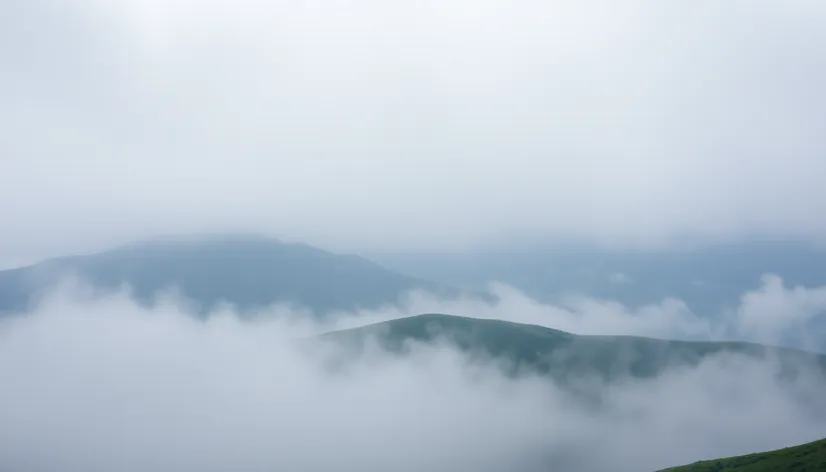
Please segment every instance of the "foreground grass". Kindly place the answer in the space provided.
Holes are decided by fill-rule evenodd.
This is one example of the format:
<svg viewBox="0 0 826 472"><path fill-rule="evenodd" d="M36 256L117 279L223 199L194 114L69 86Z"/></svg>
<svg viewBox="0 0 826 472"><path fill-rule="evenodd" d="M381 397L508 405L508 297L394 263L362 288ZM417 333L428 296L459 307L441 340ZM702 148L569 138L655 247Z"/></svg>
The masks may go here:
<svg viewBox="0 0 826 472"><path fill-rule="evenodd" d="M826 439L816 441L797 446L766 452L715 460L703 461L688 465L665 469L659 472L721 472L725 471L756 472L826 472Z"/></svg>

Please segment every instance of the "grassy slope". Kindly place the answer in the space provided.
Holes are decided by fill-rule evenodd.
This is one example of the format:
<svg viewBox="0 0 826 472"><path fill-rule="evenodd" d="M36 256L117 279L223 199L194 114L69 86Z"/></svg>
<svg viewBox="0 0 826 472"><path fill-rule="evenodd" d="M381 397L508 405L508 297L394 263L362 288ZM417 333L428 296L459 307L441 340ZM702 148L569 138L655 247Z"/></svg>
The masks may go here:
<svg viewBox="0 0 826 472"><path fill-rule="evenodd" d="M425 314L326 334L321 337L361 348L367 340L375 337L386 348L396 351L404 351L406 342L412 340L426 342L442 338L450 340L466 351L480 352L497 357L507 356L521 366L537 369L558 378L585 373L596 374L606 380L630 374L635 378L654 376L677 363L694 365L708 355L725 352L736 353L759 358L775 355L787 374L794 375L800 361L814 361L826 376L826 355L740 342L695 342L671 341L629 336L583 336L543 327L495 320L485 320L438 314ZM826 439L805 445L769 452L703 462L665 470L672 472L718 472L722 471L761 472L791 471L796 472L826 472Z"/></svg>
<svg viewBox="0 0 826 472"><path fill-rule="evenodd" d="M695 365L711 354L727 352L741 354L760 359L775 356L780 362L782 374L795 375L801 361L812 361L818 365L822 372L826 372L826 356L744 342L704 342L672 341L630 336L583 336L543 327L495 320L486 320L439 314L426 314L379 323L359 328L328 333L323 338L346 342L360 349L366 340L375 336L385 348L395 351L404 350L408 341L428 342L439 339L448 339L466 351L512 360L517 367L534 369L561 379L569 375L591 374L606 380L621 378L629 374L637 378L650 378L675 365Z"/></svg>
<svg viewBox="0 0 826 472"><path fill-rule="evenodd" d="M802 445L766 452L715 460L703 461L692 464L666 469L659 472L723 472L727 471L750 472L826 472L826 438Z"/></svg>

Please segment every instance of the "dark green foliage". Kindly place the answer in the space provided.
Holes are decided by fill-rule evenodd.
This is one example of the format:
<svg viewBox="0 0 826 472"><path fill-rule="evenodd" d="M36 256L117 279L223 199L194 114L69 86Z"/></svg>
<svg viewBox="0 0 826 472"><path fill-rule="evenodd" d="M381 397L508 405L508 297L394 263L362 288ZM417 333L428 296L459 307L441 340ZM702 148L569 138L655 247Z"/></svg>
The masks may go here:
<svg viewBox="0 0 826 472"><path fill-rule="evenodd" d="M659 472L722 472L726 471L749 472L826 472L826 439L816 441L798 446L771 451L715 460L703 461L688 465L666 469Z"/></svg>

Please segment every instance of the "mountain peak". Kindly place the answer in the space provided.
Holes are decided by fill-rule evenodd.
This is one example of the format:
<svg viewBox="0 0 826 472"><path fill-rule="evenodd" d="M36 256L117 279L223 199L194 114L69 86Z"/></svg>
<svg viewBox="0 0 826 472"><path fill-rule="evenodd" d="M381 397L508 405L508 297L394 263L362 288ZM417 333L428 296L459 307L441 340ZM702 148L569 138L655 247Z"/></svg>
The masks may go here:
<svg viewBox="0 0 826 472"><path fill-rule="evenodd" d="M136 298L150 304L160 292L173 287L207 311L225 301L243 311L259 309L270 305L283 303L300 306L318 313L372 309L396 303L409 291L424 290L443 295L458 295L459 291L428 281L396 273L358 256L336 254L304 244L288 243L266 236L221 233L190 236L155 237L127 244L95 254L60 258L34 266L0 272L0 312L18 310L30 304L34 294L44 286L30 287L24 282L32 270L45 268L56 274L49 280L53 284L59 276L67 273L76 274L97 288L114 290L125 284L131 287Z"/></svg>

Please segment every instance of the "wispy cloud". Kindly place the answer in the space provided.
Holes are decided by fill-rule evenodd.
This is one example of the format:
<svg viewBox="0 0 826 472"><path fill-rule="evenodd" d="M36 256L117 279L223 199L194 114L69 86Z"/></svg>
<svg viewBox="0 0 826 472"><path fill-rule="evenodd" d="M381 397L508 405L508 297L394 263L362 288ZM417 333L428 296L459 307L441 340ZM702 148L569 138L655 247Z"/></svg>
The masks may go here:
<svg viewBox="0 0 826 472"><path fill-rule="evenodd" d="M283 309L252 321L241 321L230 309L205 321L186 315L174 297L152 309L137 306L121 293L98 299L64 293L46 301L34 315L0 322L0 374L5 380L0 396L0 464L5 469L80 471L111 470L326 470L348 468L363 470L540 470L552 459L560 470L647 470L705 458L784 446L817 438L826 423L817 393L825 388L822 378L805 378L787 390L773 380L771 365L735 358L714 358L694 369L669 372L657 380L617 385L601 409L580 408L549 383L533 377L504 378L494 368L468 364L463 355L446 345L420 349L403 359L376 352L362 366L334 376L324 370L315 357L294 349L292 339L331 328L309 322L305 315ZM666 305L658 311L624 311L611 304L582 304L576 310L515 303L507 299L497 312L516 321L550 321L545 324L581 332L623 331L640 333L658 316L681 312ZM361 320L393 318L400 312L363 313ZM681 315L671 315L672 328L679 328ZM457 311L458 305L443 305L439 311ZM493 317L493 311L475 314Z"/></svg>
<svg viewBox="0 0 826 472"><path fill-rule="evenodd" d="M490 291L497 296L499 302L491 303L476 299L444 300L424 292L412 293L400 307L388 307L379 311L339 315L340 326L360 325L380 320L432 312L446 313L479 318L501 319L544 326L580 334L613 335L632 335L674 339L696 339L741 340L788 346L826 352L826 287L787 286L778 275L766 274L761 278L761 284L743 293L738 304L733 310L723 309L715 313L696 314L679 298L667 297L656 303L633 306L580 294L572 294L555 303L537 301L515 288L501 284L491 284Z"/></svg>

